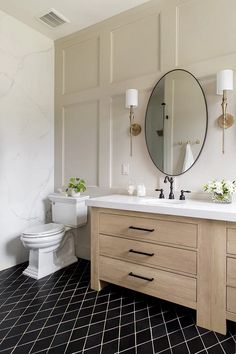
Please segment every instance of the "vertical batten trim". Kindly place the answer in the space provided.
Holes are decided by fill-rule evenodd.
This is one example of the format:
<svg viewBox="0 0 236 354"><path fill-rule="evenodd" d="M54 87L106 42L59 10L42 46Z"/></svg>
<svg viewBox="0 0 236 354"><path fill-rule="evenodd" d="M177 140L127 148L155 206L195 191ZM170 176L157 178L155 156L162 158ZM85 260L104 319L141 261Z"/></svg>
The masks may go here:
<svg viewBox="0 0 236 354"><path fill-rule="evenodd" d="M175 22L176 20L175 27L175 66L178 67L179 63L179 7L176 7L175 12Z"/></svg>

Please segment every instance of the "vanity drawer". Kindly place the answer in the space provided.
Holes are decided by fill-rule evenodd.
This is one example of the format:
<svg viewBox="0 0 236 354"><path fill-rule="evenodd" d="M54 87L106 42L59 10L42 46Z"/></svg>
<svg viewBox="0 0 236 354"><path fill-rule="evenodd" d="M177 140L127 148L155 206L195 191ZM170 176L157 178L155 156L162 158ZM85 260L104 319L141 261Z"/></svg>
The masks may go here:
<svg viewBox="0 0 236 354"><path fill-rule="evenodd" d="M177 271L193 274L195 275L197 271L197 256L195 251L185 250L177 248L153 244L139 241L116 237L104 235L100 235L100 254L122 259L124 260L137 262L143 265L157 266L171 269Z"/></svg>
<svg viewBox="0 0 236 354"><path fill-rule="evenodd" d="M196 248L197 246L197 225L192 223L188 223L173 221L159 220L140 217L100 213L100 233L127 237L152 242L161 242L175 245L179 245Z"/></svg>
<svg viewBox="0 0 236 354"><path fill-rule="evenodd" d="M234 258L227 257L227 284L231 286L235 286L236 288L236 259Z"/></svg>
<svg viewBox="0 0 236 354"><path fill-rule="evenodd" d="M227 231L227 253L234 254L236 255L236 229L230 228L228 228Z"/></svg>
<svg viewBox="0 0 236 354"><path fill-rule="evenodd" d="M227 287L227 311L236 313L236 288L231 287Z"/></svg>
<svg viewBox="0 0 236 354"><path fill-rule="evenodd" d="M99 263L99 273L100 271L99 279L109 282L144 293L181 304L192 308L196 308L196 279L185 276L179 275L169 272L155 269L131 263L110 258L102 256L100 256ZM135 277L134 275L142 277L142 278Z"/></svg>

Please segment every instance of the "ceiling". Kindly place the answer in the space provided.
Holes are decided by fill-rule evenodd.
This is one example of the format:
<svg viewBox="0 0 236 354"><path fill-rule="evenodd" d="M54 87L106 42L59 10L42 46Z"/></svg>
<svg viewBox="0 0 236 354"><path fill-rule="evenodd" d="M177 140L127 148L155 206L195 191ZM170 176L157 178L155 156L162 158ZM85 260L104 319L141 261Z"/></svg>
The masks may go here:
<svg viewBox="0 0 236 354"><path fill-rule="evenodd" d="M54 40L65 36L92 25L117 14L147 2L150 0L0 0L0 10L1 10L16 18L26 24L37 30L48 37ZM34 17L38 17L52 8L55 9L67 18L70 22L63 25L55 29L52 29L41 23Z"/></svg>

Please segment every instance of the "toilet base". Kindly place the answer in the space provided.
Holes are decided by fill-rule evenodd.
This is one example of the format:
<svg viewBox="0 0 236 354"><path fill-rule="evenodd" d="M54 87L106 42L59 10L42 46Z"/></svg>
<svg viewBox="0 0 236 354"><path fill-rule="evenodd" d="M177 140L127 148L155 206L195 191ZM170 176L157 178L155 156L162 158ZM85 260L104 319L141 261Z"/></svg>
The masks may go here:
<svg viewBox="0 0 236 354"><path fill-rule="evenodd" d="M29 265L22 273L22 274L38 280L57 271L74 263L78 261L77 257L74 256L69 259L67 259L67 261L57 265L55 264L51 264L47 266L49 267L35 267L34 265L30 264Z"/></svg>
<svg viewBox="0 0 236 354"><path fill-rule="evenodd" d="M77 257L75 256L75 252L74 239L72 234L68 233L64 237L61 243L56 247L50 248L30 249L29 258L29 264L27 268L23 272L23 274L30 277L38 280L78 261Z"/></svg>

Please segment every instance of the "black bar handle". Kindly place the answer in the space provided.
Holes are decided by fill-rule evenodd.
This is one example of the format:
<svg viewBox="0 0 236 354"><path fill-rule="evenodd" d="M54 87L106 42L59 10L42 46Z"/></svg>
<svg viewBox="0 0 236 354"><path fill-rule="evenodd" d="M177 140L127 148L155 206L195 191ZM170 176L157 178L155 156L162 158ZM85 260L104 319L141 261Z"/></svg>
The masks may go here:
<svg viewBox="0 0 236 354"><path fill-rule="evenodd" d="M135 274L132 272L131 271L128 275L133 277L148 281L150 281L150 282L154 280L154 278L150 278L142 276Z"/></svg>
<svg viewBox="0 0 236 354"><path fill-rule="evenodd" d="M136 251L132 249L130 249L129 252L132 253L144 255L149 256L154 256L154 253L149 253L138 251Z"/></svg>
<svg viewBox="0 0 236 354"><path fill-rule="evenodd" d="M154 229L150 229L137 227L133 226L129 226L129 229L131 229L143 231L153 232L156 230Z"/></svg>

